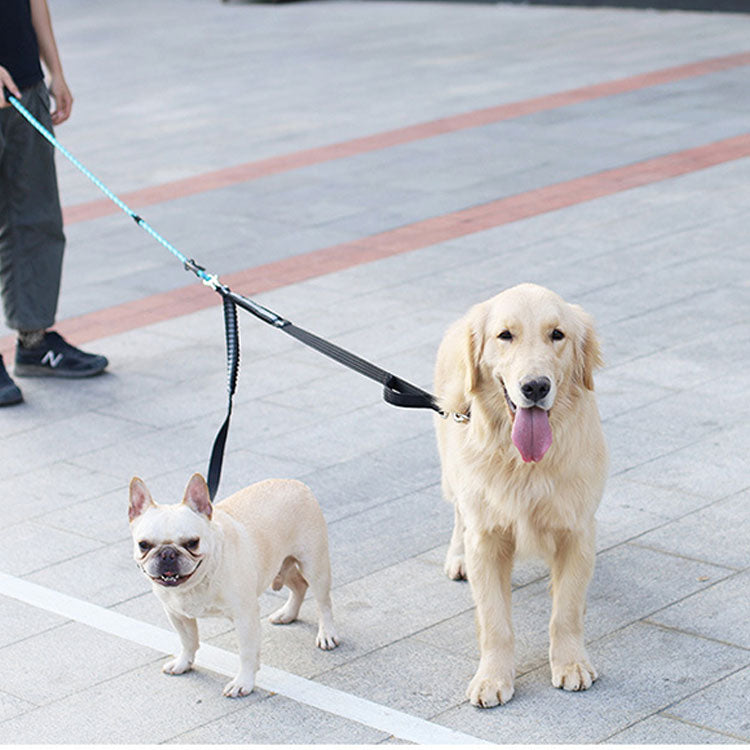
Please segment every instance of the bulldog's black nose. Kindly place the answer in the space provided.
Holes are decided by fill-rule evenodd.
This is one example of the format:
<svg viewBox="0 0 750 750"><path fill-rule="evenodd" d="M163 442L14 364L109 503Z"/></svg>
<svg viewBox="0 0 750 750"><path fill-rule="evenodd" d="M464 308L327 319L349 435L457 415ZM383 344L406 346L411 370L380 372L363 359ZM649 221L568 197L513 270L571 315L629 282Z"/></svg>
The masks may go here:
<svg viewBox="0 0 750 750"><path fill-rule="evenodd" d="M159 553L159 557L162 562L172 562L176 559L177 555L177 550L173 547L164 547Z"/></svg>
<svg viewBox="0 0 750 750"><path fill-rule="evenodd" d="M545 377L540 377L528 381L521 385L521 390L525 398L532 403L538 403L546 397L551 388L551 382L549 378Z"/></svg>

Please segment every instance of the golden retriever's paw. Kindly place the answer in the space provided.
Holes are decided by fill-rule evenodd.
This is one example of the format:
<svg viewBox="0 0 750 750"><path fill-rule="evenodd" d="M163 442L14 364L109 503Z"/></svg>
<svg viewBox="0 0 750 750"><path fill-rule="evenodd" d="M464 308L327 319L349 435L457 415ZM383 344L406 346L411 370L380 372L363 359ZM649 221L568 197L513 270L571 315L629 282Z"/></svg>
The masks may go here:
<svg viewBox="0 0 750 750"><path fill-rule="evenodd" d="M455 555L447 554L444 567L445 574L452 580L466 580L467 578L465 560L463 555Z"/></svg>
<svg viewBox="0 0 750 750"><path fill-rule="evenodd" d="M563 665L552 665L552 682L553 686L569 691L581 691L589 689L598 676L596 671L587 661L583 660L578 662L570 663Z"/></svg>
<svg viewBox="0 0 750 750"><path fill-rule="evenodd" d="M489 708L509 702L514 694L513 680L509 678L503 678L491 677L478 672L472 680L467 690L467 696L472 704L481 708Z"/></svg>

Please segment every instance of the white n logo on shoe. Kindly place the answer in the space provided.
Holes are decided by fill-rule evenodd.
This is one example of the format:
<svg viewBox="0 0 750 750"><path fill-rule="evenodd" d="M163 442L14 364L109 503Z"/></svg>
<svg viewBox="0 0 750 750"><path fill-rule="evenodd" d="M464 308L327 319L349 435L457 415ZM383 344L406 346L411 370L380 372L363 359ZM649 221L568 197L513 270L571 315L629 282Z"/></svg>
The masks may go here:
<svg viewBox="0 0 750 750"><path fill-rule="evenodd" d="M41 364L47 364L54 368L58 366L62 360L64 355L60 353L55 354L52 350L49 350L44 356L41 361Z"/></svg>

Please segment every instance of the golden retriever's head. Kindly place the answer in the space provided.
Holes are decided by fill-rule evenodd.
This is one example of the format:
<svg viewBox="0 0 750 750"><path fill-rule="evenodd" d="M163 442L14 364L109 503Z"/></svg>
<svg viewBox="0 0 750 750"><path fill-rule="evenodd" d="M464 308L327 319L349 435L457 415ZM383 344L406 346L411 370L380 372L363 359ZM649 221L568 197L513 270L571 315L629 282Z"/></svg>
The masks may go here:
<svg viewBox="0 0 750 750"><path fill-rule="evenodd" d="M599 345L594 332L592 318L579 307L566 303L561 297L547 289L533 284L520 284L471 309L466 318L464 357L465 391L468 396L490 396L501 394L508 414L513 423L512 439L525 461L540 461L552 443L549 415L553 410L565 411L570 408L581 389L593 390L593 370L602 364Z"/></svg>

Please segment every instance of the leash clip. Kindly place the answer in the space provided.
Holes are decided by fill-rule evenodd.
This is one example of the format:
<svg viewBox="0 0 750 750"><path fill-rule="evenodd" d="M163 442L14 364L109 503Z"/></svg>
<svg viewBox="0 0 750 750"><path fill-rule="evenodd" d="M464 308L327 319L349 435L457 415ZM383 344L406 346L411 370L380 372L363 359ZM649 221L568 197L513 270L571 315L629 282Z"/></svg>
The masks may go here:
<svg viewBox="0 0 750 750"><path fill-rule="evenodd" d="M199 277L204 285L211 287L214 291L218 291L221 285L217 275L207 273L206 268L198 264L193 258L185 260L183 264L185 270L191 271Z"/></svg>
<svg viewBox="0 0 750 750"><path fill-rule="evenodd" d="M213 274L208 274L204 272L201 276L202 283L207 286L211 287L214 291L218 291L219 287L221 286L217 275Z"/></svg>

